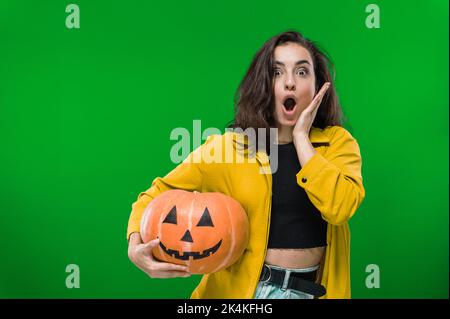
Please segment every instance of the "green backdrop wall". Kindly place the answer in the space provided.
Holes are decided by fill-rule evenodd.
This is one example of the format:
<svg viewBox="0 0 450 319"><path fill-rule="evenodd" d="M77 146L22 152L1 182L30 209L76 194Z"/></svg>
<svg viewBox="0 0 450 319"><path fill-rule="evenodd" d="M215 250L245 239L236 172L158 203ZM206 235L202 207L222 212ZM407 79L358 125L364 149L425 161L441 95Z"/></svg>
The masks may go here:
<svg viewBox="0 0 450 319"><path fill-rule="evenodd" d="M422 1L241 1L127 1L119 2L75 0L80 9L80 29L69 29L65 26L67 1L2 1L0 6L0 298L187 298L200 279L199 275L180 279L151 279L131 264L127 257L126 228L131 206L140 191L147 189L154 178L165 174L176 165L170 161L170 131L176 127L192 128L193 119L202 120L202 128L213 127L223 128L233 115L233 95L253 56L264 42L277 33L293 28L315 41L331 55L336 65L336 86L348 121L345 127L357 138L363 157L363 174L367 197L350 223L352 235L351 271L353 298L448 298L448 163L448 2L444 0ZM80 289L68 289L65 284L67 264L80 266ZM366 266L374 263L380 268L380 288L370 289L366 287ZM380 9L380 28L367 28L365 7L374 2Z"/></svg>

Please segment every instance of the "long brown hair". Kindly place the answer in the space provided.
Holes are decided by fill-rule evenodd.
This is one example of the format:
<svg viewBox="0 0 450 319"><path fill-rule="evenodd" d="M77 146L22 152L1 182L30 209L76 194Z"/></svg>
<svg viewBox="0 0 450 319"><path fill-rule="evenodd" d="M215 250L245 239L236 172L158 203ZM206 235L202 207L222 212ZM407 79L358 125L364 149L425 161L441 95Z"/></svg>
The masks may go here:
<svg viewBox="0 0 450 319"><path fill-rule="evenodd" d="M271 127L276 127L274 116L274 92L273 87L274 51L277 46L282 45L289 42L296 43L307 49L311 56L314 67L315 79L315 92L317 93L325 82L330 82L330 86L323 98L312 126L320 128L337 125L342 126L343 115L333 83L335 70L332 62L328 55L322 52L314 42L306 38L300 33L292 29L275 36L268 40L259 50L254 57L246 74L242 80L234 96L235 112L234 120L230 123L228 127L245 129L250 128L257 130L257 128L266 128L267 133Z"/></svg>

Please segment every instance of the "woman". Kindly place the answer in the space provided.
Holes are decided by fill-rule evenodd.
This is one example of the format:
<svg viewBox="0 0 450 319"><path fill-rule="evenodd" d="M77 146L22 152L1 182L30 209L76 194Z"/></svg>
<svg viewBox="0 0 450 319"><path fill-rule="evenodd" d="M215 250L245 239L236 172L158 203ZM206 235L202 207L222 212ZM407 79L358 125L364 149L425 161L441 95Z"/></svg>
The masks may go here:
<svg viewBox="0 0 450 319"><path fill-rule="evenodd" d="M363 201L365 194L361 173L361 158L357 141L341 125L342 115L328 68L329 60L314 44L295 31L289 31L270 38L257 53L237 92L235 117L232 127L247 128L277 128L278 134L276 141L268 139L267 147L250 152L251 141L242 143L241 134L234 132L211 136L183 162L163 178L156 178L148 190L140 194L133 206L128 226L129 257L136 266L154 278L189 277L186 267L155 261L150 250L158 244L157 239L143 245L139 232L139 224L144 209L152 199L164 191L172 189L206 192L221 192L238 200L247 212L250 224L250 240L247 248L238 262L220 272L204 275L190 298L350 298L350 250L348 221ZM204 154L212 148L223 147L230 140L235 152L257 160L244 163L195 163L192 159L197 153ZM276 172L268 159L271 142L277 144L279 164ZM260 174L261 168L268 174Z"/></svg>

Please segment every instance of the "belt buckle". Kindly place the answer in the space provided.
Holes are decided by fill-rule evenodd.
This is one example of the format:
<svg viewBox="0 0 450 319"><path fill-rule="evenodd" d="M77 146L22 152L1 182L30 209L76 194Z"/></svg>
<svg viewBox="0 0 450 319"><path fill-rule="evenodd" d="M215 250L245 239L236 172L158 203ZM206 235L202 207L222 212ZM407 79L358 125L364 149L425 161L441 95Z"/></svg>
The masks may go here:
<svg viewBox="0 0 450 319"><path fill-rule="evenodd" d="M267 267L269 270L269 276L268 278L264 280L259 280L264 283L268 282L271 278L271 268L265 264L264 263L264 267Z"/></svg>

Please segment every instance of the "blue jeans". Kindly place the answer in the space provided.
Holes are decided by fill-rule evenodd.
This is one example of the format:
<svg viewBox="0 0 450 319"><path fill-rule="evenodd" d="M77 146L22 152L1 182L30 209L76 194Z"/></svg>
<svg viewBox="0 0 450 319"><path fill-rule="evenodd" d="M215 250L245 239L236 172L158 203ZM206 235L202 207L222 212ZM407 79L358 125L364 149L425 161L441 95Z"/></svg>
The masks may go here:
<svg viewBox="0 0 450 319"><path fill-rule="evenodd" d="M312 299L315 297L312 295L298 290L286 288L289 277L291 272L310 272L315 270L319 268L319 265L309 268L285 268L272 265L267 265L271 268L282 270L285 270L286 272L284 284L282 287L276 286L269 283L260 281L258 284L254 297L254 299Z"/></svg>

